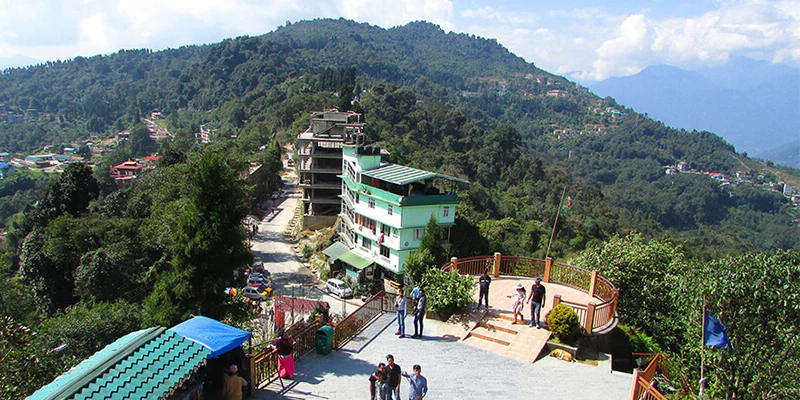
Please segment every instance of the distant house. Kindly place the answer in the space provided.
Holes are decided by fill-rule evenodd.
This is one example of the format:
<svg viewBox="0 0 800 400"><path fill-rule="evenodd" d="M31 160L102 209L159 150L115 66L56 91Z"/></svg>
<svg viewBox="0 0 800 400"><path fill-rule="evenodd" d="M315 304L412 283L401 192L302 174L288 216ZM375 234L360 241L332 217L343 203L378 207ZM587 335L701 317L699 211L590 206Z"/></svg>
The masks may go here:
<svg viewBox="0 0 800 400"><path fill-rule="evenodd" d="M788 196L792 196L797 194L800 193L794 186L787 183L784 183L783 192L784 195Z"/></svg>
<svg viewBox="0 0 800 400"><path fill-rule="evenodd" d="M144 166L137 161L133 160L127 160L127 161L111 167L110 172L110 176L116 181L121 182L131 180L137 177Z"/></svg>
<svg viewBox="0 0 800 400"><path fill-rule="evenodd" d="M152 154L144 157L144 164L149 167L154 167L157 163L161 156L156 154Z"/></svg>
<svg viewBox="0 0 800 400"><path fill-rule="evenodd" d="M128 140L130 136L130 135L129 131L125 130L126 131L121 131L117 133L117 140L120 141Z"/></svg>
<svg viewBox="0 0 800 400"><path fill-rule="evenodd" d="M560 89L554 89L552 90L548 90L546 93L547 96L556 97L565 97L569 94L565 91Z"/></svg>
<svg viewBox="0 0 800 400"><path fill-rule="evenodd" d="M46 154L37 154L26 156L25 159L26 164L32 167L45 168L57 163L55 156L55 154L50 153Z"/></svg>

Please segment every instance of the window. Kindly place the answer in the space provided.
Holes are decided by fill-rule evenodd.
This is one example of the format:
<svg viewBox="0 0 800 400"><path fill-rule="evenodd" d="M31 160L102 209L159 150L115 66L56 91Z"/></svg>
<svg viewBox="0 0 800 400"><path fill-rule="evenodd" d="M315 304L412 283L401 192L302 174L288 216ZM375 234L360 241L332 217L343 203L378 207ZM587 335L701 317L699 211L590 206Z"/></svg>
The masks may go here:
<svg viewBox="0 0 800 400"><path fill-rule="evenodd" d="M420 229L415 229L414 232L414 240L421 240L424 234L424 229Z"/></svg>
<svg viewBox="0 0 800 400"><path fill-rule="evenodd" d="M443 217L447 217L449 216L449 212L450 208L449 206L444 206L443 209Z"/></svg>
<svg viewBox="0 0 800 400"><path fill-rule="evenodd" d="M368 201L368 207L371 208L375 208L375 200L371 198Z"/></svg>
<svg viewBox="0 0 800 400"><path fill-rule="evenodd" d="M388 205L387 207L387 211L388 215L393 215L393 207L392 205Z"/></svg>
<svg viewBox="0 0 800 400"><path fill-rule="evenodd" d="M380 248L380 253L383 257L388 258L390 257L390 251L388 247L381 245Z"/></svg>
<svg viewBox="0 0 800 400"><path fill-rule="evenodd" d="M365 237L362 237L362 247L367 250L369 250L371 247L371 240Z"/></svg>
<svg viewBox="0 0 800 400"><path fill-rule="evenodd" d="M357 192L356 197L356 203L359 203L360 201L360 196Z"/></svg>
<svg viewBox="0 0 800 400"><path fill-rule="evenodd" d="M385 235L385 236L389 236L391 231L391 227L386 225L387 224L382 224L381 227L381 233Z"/></svg>
<svg viewBox="0 0 800 400"><path fill-rule="evenodd" d="M398 229L396 228L392 228L392 236L394 237L398 237Z"/></svg>

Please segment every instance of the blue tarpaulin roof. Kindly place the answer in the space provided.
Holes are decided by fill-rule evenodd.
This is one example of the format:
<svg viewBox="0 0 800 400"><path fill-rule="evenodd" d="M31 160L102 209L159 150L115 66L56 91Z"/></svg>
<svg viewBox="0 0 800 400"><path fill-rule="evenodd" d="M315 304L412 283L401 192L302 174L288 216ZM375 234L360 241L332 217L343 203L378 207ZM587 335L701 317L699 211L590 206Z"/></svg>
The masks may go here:
<svg viewBox="0 0 800 400"><path fill-rule="evenodd" d="M251 336L251 333L238 329L210 318L200 316L196 316L169 329L169 330L183 337L199 344L209 349L211 353L207 358L213 358L225 353L241 345Z"/></svg>

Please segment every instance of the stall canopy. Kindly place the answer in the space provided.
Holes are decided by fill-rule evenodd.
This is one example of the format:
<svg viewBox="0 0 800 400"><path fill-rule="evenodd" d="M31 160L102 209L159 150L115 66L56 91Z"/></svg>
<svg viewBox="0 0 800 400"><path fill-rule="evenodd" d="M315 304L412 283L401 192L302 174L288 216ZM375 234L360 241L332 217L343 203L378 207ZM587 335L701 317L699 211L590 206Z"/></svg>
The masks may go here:
<svg viewBox="0 0 800 400"><path fill-rule="evenodd" d="M251 333L235 328L210 318L200 316L196 316L169 329L169 330L189 340L199 344L209 349L211 353L207 358L213 358L225 353L241 345L245 341L250 338Z"/></svg>

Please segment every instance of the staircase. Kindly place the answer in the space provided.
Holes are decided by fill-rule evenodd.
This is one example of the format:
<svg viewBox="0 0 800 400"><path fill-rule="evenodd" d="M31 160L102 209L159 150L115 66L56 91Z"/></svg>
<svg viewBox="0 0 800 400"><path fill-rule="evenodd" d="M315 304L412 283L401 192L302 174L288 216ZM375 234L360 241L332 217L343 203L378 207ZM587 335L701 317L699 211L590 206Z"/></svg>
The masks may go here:
<svg viewBox="0 0 800 400"><path fill-rule="evenodd" d="M535 361L552 333L545 329L538 329L527 325L528 320L523 324L513 324L513 316L492 312L488 312L464 337L463 342L480 348L524 361L531 362Z"/></svg>

